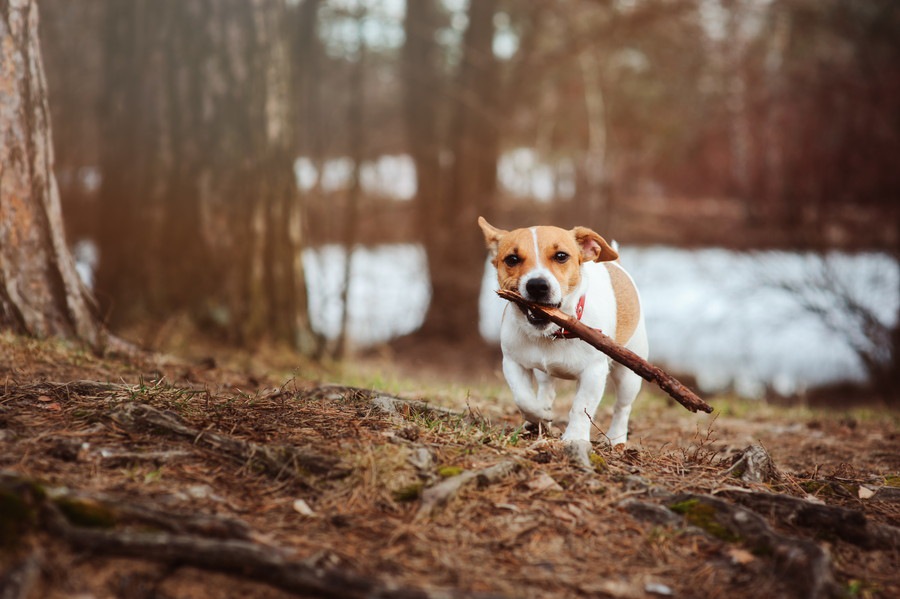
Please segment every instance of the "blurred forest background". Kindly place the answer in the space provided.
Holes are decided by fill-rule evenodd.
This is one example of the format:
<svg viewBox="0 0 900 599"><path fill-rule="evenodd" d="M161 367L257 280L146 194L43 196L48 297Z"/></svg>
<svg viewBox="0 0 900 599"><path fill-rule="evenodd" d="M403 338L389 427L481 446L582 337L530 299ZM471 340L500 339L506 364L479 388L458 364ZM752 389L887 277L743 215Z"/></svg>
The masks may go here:
<svg viewBox="0 0 900 599"><path fill-rule="evenodd" d="M111 329L122 332L151 322L156 332L176 314L221 341L247 347L262 341L285 343L306 353L342 355L347 351L347 334L328 339L310 318L311 281L303 251L337 244L347 249L409 243L422 249L430 282L430 302L417 336L462 344L478 338L478 306L485 252L475 218L481 214L504 229L536 223L589 226L626 246L716 247L743 250L875 252L900 257L900 5L894 0L471 0L41 0L41 39L50 97L56 164L67 234ZM900 320L894 305L892 318L860 317L874 346L868 358L884 383L897 380ZM335 266L349 281L351 260Z"/></svg>

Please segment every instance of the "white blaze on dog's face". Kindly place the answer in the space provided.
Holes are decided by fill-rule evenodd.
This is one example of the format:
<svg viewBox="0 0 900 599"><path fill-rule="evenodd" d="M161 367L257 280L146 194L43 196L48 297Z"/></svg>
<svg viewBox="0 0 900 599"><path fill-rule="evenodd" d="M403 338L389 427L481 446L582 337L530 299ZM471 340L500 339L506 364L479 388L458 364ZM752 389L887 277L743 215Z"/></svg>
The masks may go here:
<svg viewBox="0 0 900 599"><path fill-rule="evenodd" d="M618 259L618 255L599 234L588 228L580 227L568 230L550 226L540 226L507 231L495 228L480 217L478 222L485 236L486 243L498 272L499 285L503 289L516 292L532 302L558 307L565 297L577 289L581 281L581 266L584 262L593 261L600 262ZM526 314L533 325L542 327L547 321L536 321L530 314Z"/></svg>

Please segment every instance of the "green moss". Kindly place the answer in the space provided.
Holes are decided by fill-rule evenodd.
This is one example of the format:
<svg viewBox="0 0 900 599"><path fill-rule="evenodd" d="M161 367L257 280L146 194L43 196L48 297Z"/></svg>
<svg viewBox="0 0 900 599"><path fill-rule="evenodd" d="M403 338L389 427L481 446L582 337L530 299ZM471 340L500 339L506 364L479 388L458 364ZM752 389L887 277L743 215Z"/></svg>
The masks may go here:
<svg viewBox="0 0 900 599"><path fill-rule="evenodd" d="M889 475L884 477L884 482L885 486L895 488L900 488L900 475Z"/></svg>
<svg viewBox="0 0 900 599"><path fill-rule="evenodd" d="M458 466L441 466L437 471L438 476L445 478L450 478L462 474L464 471L464 469Z"/></svg>
<svg viewBox="0 0 900 599"><path fill-rule="evenodd" d="M116 523L116 518L114 512L108 508L86 499L68 498L67 497L55 499L56 504L69 522L75 525L91 528L112 528Z"/></svg>
<svg viewBox="0 0 900 599"><path fill-rule="evenodd" d="M416 482L399 488L394 490L392 494L396 501L408 502L417 500L421 495L423 488L423 484L420 482Z"/></svg>
<svg viewBox="0 0 900 599"><path fill-rule="evenodd" d="M608 470L608 464L606 460L600 455L594 452L590 452L589 459L591 464L595 472L602 473Z"/></svg>
<svg viewBox="0 0 900 599"><path fill-rule="evenodd" d="M740 540L739 536L735 534L725 526L720 523L716 517L717 513L716 508L697 499L689 499L684 501L673 503L668 506L672 511L684 515L687 521L692 525L702 529L711 535L726 542L735 542Z"/></svg>

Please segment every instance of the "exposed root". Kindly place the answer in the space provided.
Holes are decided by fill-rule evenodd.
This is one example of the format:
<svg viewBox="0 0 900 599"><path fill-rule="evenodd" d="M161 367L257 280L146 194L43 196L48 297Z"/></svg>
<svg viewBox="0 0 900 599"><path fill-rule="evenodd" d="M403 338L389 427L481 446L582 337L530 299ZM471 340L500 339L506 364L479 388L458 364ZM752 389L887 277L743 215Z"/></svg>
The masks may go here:
<svg viewBox="0 0 900 599"><path fill-rule="evenodd" d="M121 427L130 431L147 430L156 431L189 440L194 444L219 452L242 464L258 468L275 478L286 477L301 482L310 473L335 477L345 475L347 471L341 467L339 459L289 445L264 445L209 431L202 431L188 426L172 413L164 412L146 404L127 404L110 414L110 418Z"/></svg>

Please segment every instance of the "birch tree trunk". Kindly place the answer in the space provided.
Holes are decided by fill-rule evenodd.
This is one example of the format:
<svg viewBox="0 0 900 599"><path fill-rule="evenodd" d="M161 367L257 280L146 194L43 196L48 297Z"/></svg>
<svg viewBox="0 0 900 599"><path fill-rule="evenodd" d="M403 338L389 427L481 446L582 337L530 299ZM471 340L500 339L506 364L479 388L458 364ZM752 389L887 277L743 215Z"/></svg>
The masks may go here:
<svg viewBox="0 0 900 599"><path fill-rule="evenodd" d="M91 309L87 293L76 272L74 261L65 242L58 187L53 173L53 152L46 84L38 37L38 12L36 0L0 0L0 327L40 337L57 336L81 339L98 351L106 340L104 329Z"/></svg>

